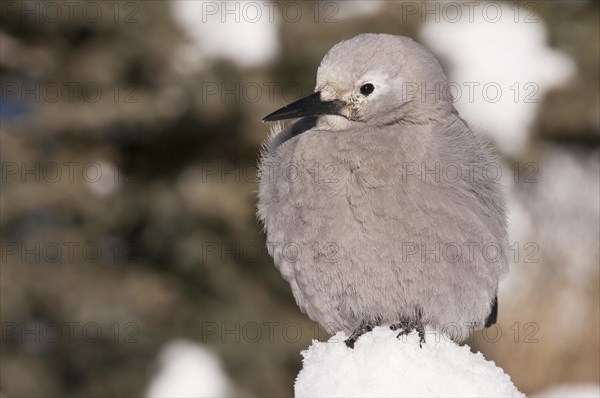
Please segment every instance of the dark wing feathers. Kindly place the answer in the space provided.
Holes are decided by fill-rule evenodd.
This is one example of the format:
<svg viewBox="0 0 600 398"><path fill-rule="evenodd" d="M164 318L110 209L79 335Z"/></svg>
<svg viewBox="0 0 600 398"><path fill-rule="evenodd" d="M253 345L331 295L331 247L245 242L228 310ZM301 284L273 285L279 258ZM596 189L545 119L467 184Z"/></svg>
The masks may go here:
<svg viewBox="0 0 600 398"><path fill-rule="evenodd" d="M488 316L486 320L485 325L486 328L491 326L497 322L498 310L498 301L497 296L495 296L493 301L491 313Z"/></svg>

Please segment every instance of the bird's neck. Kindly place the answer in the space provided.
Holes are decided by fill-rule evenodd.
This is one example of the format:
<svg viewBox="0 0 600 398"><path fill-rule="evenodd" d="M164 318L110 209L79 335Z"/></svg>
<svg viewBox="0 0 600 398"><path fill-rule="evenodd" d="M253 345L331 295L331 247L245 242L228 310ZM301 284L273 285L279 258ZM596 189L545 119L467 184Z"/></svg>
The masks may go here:
<svg viewBox="0 0 600 398"><path fill-rule="evenodd" d="M351 130L358 129L365 126L363 123L353 121L346 118L342 116L334 115L323 115L318 118L316 124L316 128L320 130L336 131L345 130Z"/></svg>

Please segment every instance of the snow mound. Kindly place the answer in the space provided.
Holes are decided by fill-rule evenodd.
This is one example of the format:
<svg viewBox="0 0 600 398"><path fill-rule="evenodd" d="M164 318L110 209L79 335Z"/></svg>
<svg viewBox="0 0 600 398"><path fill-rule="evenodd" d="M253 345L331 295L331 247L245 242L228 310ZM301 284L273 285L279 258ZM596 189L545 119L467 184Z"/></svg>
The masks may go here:
<svg viewBox="0 0 600 398"><path fill-rule="evenodd" d="M353 350L348 348L343 342L347 337L341 332L332 337L327 343L314 340L308 350L302 352L303 358L303 368L296 379L295 392L296 397L338 396L351 397L365 396L404 397L440 396L483 397L525 397L516 388L506 374L492 362L486 360L481 353L472 353L467 346L460 346L439 334L428 331L426 344L420 349L417 334L413 333L400 339L396 338L397 333L386 327L377 327L371 332L364 335L357 341Z"/></svg>

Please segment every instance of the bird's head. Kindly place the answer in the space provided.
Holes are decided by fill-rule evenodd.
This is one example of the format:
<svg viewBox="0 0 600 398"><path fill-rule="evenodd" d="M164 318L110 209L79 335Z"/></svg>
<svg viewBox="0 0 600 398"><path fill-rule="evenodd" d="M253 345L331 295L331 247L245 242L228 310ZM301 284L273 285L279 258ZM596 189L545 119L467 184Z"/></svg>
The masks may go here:
<svg viewBox="0 0 600 398"><path fill-rule="evenodd" d="M432 120L442 120L454 109L447 79L439 63L430 52L410 38L385 34L361 34L334 46L326 55L318 68L316 89L314 94L287 105L265 117L263 121L271 121L309 116L321 115L320 121L327 123L330 127L342 129L358 124L375 125L383 125L401 122L410 123L426 123Z"/></svg>

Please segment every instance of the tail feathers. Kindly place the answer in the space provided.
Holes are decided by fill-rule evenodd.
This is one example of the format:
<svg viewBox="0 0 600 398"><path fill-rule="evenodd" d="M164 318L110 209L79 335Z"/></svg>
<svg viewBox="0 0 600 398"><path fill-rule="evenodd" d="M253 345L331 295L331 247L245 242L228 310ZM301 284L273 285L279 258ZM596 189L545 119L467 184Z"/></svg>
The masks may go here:
<svg viewBox="0 0 600 398"><path fill-rule="evenodd" d="M492 305L492 309L485 322L485 326L486 328L496 324L497 320L498 312L498 301L497 296L495 296Z"/></svg>

